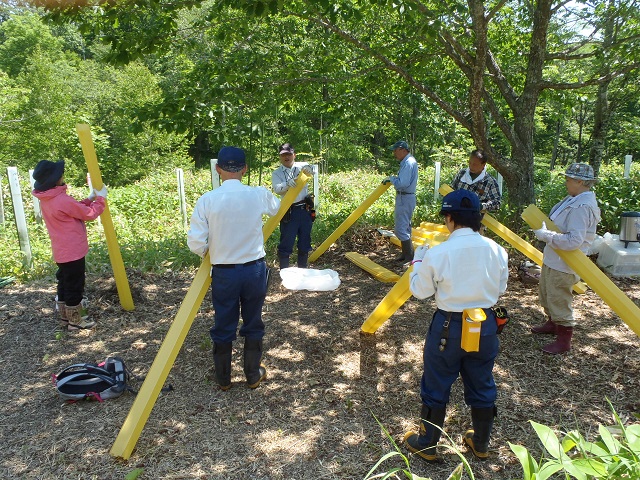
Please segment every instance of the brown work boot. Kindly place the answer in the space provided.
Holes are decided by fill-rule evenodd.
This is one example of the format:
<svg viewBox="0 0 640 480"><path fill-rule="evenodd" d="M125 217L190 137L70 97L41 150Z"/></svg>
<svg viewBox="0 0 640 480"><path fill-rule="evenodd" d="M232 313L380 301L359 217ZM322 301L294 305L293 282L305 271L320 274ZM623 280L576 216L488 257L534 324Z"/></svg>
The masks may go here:
<svg viewBox="0 0 640 480"><path fill-rule="evenodd" d="M68 323L68 319L66 309L66 305L64 301L60 301L58 300L58 296L56 296L55 305L55 310L57 314L57 317L58 321L65 325L69 324Z"/></svg>
<svg viewBox="0 0 640 480"><path fill-rule="evenodd" d="M549 318L544 324L536 325L530 329L532 333L537 334L555 334L557 325Z"/></svg>
<svg viewBox="0 0 640 480"><path fill-rule="evenodd" d="M82 329L91 329L97 324L89 318L88 313L85 307L81 304L74 306L65 306L65 310L68 322L68 330L71 331Z"/></svg>

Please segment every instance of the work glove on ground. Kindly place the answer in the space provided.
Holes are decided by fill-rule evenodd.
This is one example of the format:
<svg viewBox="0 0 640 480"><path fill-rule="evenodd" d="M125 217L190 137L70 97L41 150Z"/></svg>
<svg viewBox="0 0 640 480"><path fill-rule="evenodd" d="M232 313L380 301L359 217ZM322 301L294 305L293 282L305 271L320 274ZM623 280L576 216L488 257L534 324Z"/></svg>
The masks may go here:
<svg viewBox="0 0 640 480"><path fill-rule="evenodd" d="M429 248L429 245L421 245L415 249L414 254L413 261L422 261L425 255Z"/></svg>
<svg viewBox="0 0 640 480"><path fill-rule="evenodd" d="M538 240L542 241L546 243L550 241L551 237L553 237L554 233L546 228L546 222L542 222L542 225L540 229L534 229L533 231L536 236Z"/></svg>
<svg viewBox="0 0 640 480"><path fill-rule="evenodd" d="M295 187L296 185L296 179L292 178L287 181L287 185L290 187Z"/></svg>

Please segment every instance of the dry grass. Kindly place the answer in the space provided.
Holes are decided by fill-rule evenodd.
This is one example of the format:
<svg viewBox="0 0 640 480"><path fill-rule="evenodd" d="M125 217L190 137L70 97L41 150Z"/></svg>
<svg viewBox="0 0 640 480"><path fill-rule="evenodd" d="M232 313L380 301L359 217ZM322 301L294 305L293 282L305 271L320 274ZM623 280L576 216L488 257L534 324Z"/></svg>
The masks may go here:
<svg viewBox="0 0 640 480"><path fill-rule="evenodd" d="M121 311L112 279L88 278L88 292L98 325L94 331L74 333L60 332L53 315L54 280L0 289L0 366L4 376L1 400L0 440L2 444L0 478L45 479L122 479L135 468L143 468L142 479L361 479L380 457L393 448L374 419L374 414L397 441L416 425L420 407L419 391L424 337L434 306L433 301L409 300L373 337L358 334L362 323L391 287L378 282L343 258L345 251L369 252L370 258L401 273L401 268L387 260L398 253L371 232L357 231L320 258L315 268L332 268L339 272L343 284L334 292L285 291L274 274L264 312L267 328L265 361L270 379L255 391L245 387L241 365L241 343L234 352L233 388L227 392L217 390L211 380L211 353L208 332L212 319L210 300L206 297L167 380L175 390L160 395L129 461L111 458L108 452L135 398L130 394L105 402L62 403L51 384L50 376L71 362L103 360L108 355L121 355L135 374L146 374L192 280L191 273L152 275L128 272L137 309L131 312ZM490 459L483 463L470 459L476 478L509 479L520 477L520 468L507 442L521 443L538 456L541 450L528 420L541 422L561 430L577 428L591 438L597 433L597 424L612 422L605 397L609 397L625 422L633 421L633 413L640 411L638 337L591 291L574 300L578 319L573 350L564 356L546 356L537 349L547 339L527 333L529 326L541 320L536 290L522 285L515 275L518 258L514 258L509 288L503 302L513 319L503 334L495 372L499 390L499 416L495 425ZM444 430L458 445L470 421L459 381L454 387ZM413 473L444 480L459 460L446 452L444 466L431 466L412 458ZM616 279L616 283L638 304L640 289L636 280Z"/></svg>

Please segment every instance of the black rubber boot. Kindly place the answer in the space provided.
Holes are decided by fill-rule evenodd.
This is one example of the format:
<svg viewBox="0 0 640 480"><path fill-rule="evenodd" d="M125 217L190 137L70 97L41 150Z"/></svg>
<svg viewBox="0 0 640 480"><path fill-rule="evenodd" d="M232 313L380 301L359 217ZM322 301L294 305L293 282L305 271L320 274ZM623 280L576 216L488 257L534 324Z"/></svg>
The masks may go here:
<svg viewBox="0 0 640 480"><path fill-rule="evenodd" d="M414 453L428 462L433 463L442 461L436 456L436 446L440 437L446 414L446 408L431 408L423 404L421 411L420 429L419 433L409 432L405 435L403 440L410 452Z"/></svg>
<svg viewBox="0 0 640 480"><path fill-rule="evenodd" d="M493 424L494 418L497 414L496 406L487 408L471 408L471 413L473 429L467 430L464 437L464 442L471 450L476 457L482 460L488 458L488 452L489 442Z"/></svg>
<svg viewBox="0 0 640 480"><path fill-rule="evenodd" d="M288 268L290 263L289 256L279 256L279 268L281 269Z"/></svg>
<svg viewBox="0 0 640 480"><path fill-rule="evenodd" d="M298 251L297 264L298 268L307 268L308 266L308 260L309 254L308 252L304 252Z"/></svg>
<svg viewBox="0 0 640 480"><path fill-rule="evenodd" d="M213 351L214 367L216 380L221 390L225 391L231 389L231 372L232 350L232 343L214 343Z"/></svg>
<svg viewBox="0 0 640 480"><path fill-rule="evenodd" d="M266 368L260 363L262 358L263 342L262 340L249 339L245 338L244 351L244 371L247 381L248 386L253 389L257 388L266 377Z"/></svg>
<svg viewBox="0 0 640 480"><path fill-rule="evenodd" d="M414 255L412 243L411 239L403 241L401 241L402 254L395 260L405 263L413 260L413 255Z"/></svg>

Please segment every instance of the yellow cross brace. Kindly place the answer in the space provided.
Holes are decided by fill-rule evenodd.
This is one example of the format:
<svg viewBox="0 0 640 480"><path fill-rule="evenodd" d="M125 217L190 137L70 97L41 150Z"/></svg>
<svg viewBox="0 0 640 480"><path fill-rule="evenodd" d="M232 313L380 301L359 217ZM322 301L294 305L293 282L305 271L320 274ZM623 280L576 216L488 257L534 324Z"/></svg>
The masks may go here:
<svg viewBox="0 0 640 480"><path fill-rule="evenodd" d="M160 348L138 394L110 451L112 456L128 459L132 452L148 419L152 409L163 386L202 302L211 282L210 271L210 262L208 252L204 258ZM264 240L268 239L303 187L309 179L304 173L300 173L296 181L296 186L288 190L282 199L279 211L264 224L263 229Z"/></svg>
<svg viewBox="0 0 640 480"><path fill-rule="evenodd" d="M543 259L543 254L539 250L502 224L489 214L485 212L482 222L486 227L501 238L526 256L538 265L542 267ZM574 292L580 294L584 294L588 287L582 282L578 282L573 287ZM454 190L448 185L442 185L439 190L439 193L444 196ZM558 231L554 224L553 228ZM551 225L549 228L552 229Z"/></svg>
<svg viewBox="0 0 640 480"><path fill-rule="evenodd" d="M378 186L343 222L315 251L313 251L309 257L309 262L313 262L319 258L328 248L332 246L335 242L371 205L388 189L391 184L387 183Z"/></svg>

